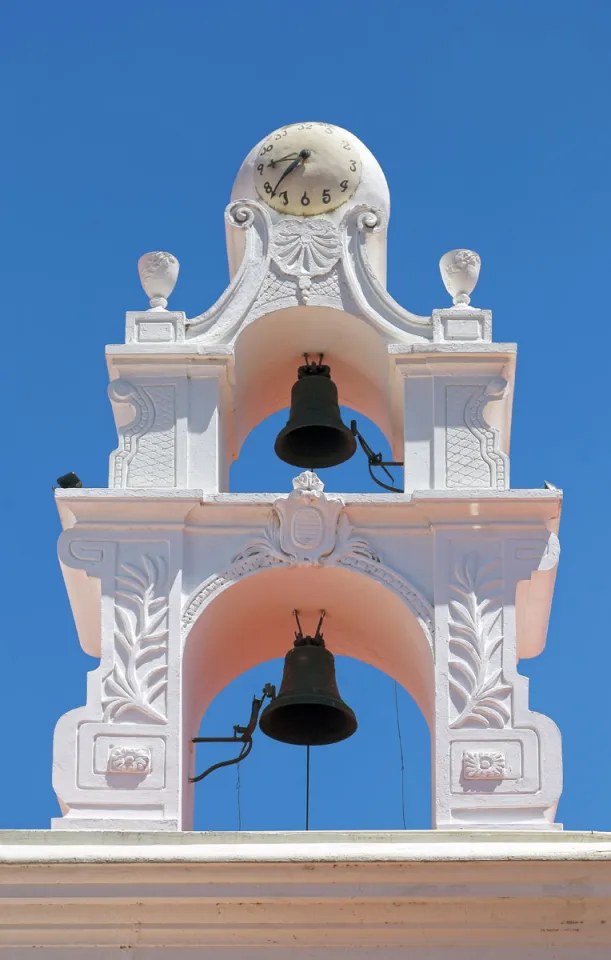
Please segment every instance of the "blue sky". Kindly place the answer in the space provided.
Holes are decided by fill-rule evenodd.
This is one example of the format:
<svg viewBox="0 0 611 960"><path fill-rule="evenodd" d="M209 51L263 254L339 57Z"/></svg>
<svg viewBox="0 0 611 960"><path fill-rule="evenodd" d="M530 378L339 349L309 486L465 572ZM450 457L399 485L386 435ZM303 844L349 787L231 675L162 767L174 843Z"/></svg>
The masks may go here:
<svg viewBox="0 0 611 960"><path fill-rule="evenodd" d="M0 253L4 320L3 385L6 456L2 477L5 610L3 712L5 786L0 799L0 827L46 827L57 809L50 782L52 730L58 716L84 701L86 672L96 664L80 651L55 552L59 525L50 487L59 474L74 468L89 486L104 486L115 433L107 397L103 345L123 340L125 310L145 307L135 265L141 252L168 249L181 260L181 276L171 304L192 316L212 304L227 283L223 214L237 167L252 145L280 124L318 118L349 128L372 149L387 174L393 203L389 234L389 290L407 308L421 314L448 303L436 266L442 253L456 246L472 247L483 257L482 276L473 301L493 310L494 339L520 343L512 447L512 486L541 487L546 478L566 491L561 537L563 551L547 648L540 658L520 664L531 680L531 706L556 720L564 738L565 787L558 818L572 829L611 829L607 751L609 739L609 378L606 361L610 243L609 115L611 7L603 1L449 0L310 0L306 3L109 0L103 4L4 0L0 14L0 82L4 92ZM319 828L401 828L400 762L392 681L357 662L340 662L340 690L361 718L360 734L347 743L313 753L311 826ZM240 774L241 823L244 829L300 829L303 825L304 751L276 745L261 735ZM427 727L408 696L399 690L399 710L405 755L406 824L410 829L430 826L429 749ZM253 432L232 472L233 490L287 490L294 471L275 461L270 447L283 415ZM280 664L265 664L221 693L204 722L205 733L223 733L247 717L251 698L266 679L278 680ZM198 790L197 829L235 829L238 823L235 770L217 773ZM327 490L370 490L362 460L327 474ZM200 748L199 769L219 757Z"/></svg>

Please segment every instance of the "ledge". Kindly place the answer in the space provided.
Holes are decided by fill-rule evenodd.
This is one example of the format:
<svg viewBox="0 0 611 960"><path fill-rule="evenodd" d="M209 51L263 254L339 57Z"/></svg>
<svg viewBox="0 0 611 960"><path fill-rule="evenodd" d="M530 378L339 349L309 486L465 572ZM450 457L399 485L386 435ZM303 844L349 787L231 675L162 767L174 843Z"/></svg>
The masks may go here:
<svg viewBox="0 0 611 960"><path fill-rule="evenodd" d="M228 503L247 504L260 502L272 503L278 498L288 496L291 491L246 493L242 492L205 493L202 488L87 488L55 489L56 501L109 500L146 500L195 501L206 503ZM492 501L507 502L535 500L553 502L562 500L563 490L542 488L530 489L511 489L502 491L477 488L466 488L454 490L418 490L406 493L344 493L340 491L325 491L326 495L332 497L341 497L345 503L384 503L401 504L422 501L429 503L437 501L445 503L458 502Z"/></svg>
<svg viewBox="0 0 611 960"><path fill-rule="evenodd" d="M271 955L295 956L300 948L309 948L308 957L345 958L350 953L367 956L376 948L390 949L389 960L399 960L411 946L415 957L514 960L516 946L545 948L524 955L607 960L611 946L611 833L410 832L212 833L111 833L46 831L0 832L0 953L23 947L56 960L88 947L113 960L150 956L191 960L218 956L218 948L227 948L227 957L263 960Z"/></svg>
<svg viewBox="0 0 611 960"><path fill-rule="evenodd" d="M279 832L275 833L244 832L238 833L187 832L172 834L157 832L54 831L0 831L0 865L44 863L247 863L317 863L398 862L571 861L605 860L611 862L611 833L594 832L480 831Z"/></svg>

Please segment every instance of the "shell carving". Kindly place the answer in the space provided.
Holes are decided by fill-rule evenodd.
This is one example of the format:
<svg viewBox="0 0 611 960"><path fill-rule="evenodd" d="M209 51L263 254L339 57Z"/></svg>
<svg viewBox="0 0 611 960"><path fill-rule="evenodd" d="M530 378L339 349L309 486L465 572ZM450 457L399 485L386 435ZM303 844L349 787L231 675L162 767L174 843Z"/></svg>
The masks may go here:
<svg viewBox="0 0 611 960"><path fill-rule="evenodd" d="M338 261L341 255L341 243L336 229L333 224L326 220L304 221L292 218L275 225L270 246L272 258L285 274L299 277L323 275L329 272Z"/></svg>

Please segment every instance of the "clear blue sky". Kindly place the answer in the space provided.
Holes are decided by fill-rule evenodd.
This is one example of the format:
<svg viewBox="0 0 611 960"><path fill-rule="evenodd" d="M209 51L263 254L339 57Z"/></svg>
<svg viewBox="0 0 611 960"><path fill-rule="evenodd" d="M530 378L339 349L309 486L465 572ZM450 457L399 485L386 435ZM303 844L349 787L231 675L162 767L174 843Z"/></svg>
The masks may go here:
<svg viewBox="0 0 611 960"><path fill-rule="evenodd" d="M0 801L0 827L45 827L57 811L50 780L52 730L58 716L84 701L86 672L96 664L79 647L55 552L59 525L50 487L59 474L74 468L89 486L104 486L115 433L106 392L104 344L123 340L125 311L145 306L135 267L141 252L171 250L182 264L172 305L192 316L212 304L227 283L223 214L236 170L253 143L282 123L318 118L348 127L370 147L386 171L393 201L389 237L389 289L398 301L419 314L448 303L436 266L441 254L457 245L477 249L484 263L474 302L493 309L494 338L520 343L512 449L512 485L539 488L546 479L565 489L562 556L546 652L520 667L531 679L531 706L555 718L564 737L565 789L558 816L569 829L611 829L609 745L609 375L607 369L611 140L609 122L611 6L603 1L489 0L309 0L305 3L108 0L104 3L3 0L0 17L3 148L0 153L5 465L2 475L4 590L2 719L4 787ZM402 825L399 760L392 681L361 664L339 663L340 689L362 720L358 737L313 755L312 827L397 828ZM274 744L261 735L241 774L242 826L247 830L303 827L303 751ZM406 760L406 822L413 829L430 825L428 732L409 696L400 691L399 705ZM275 462L270 445L282 417L252 433L232 474L233 490L287 490L294 470ZM223 691L203 724L207 733L223 733L248 716L251 695L279 675L279 665L267 664ZM235 771L217 773L198 792L197 828L234 829L237 825ZM370 489L362 462L357 460L325 477L328 490ZM199 769L219 756L200 747Z"/></svg>

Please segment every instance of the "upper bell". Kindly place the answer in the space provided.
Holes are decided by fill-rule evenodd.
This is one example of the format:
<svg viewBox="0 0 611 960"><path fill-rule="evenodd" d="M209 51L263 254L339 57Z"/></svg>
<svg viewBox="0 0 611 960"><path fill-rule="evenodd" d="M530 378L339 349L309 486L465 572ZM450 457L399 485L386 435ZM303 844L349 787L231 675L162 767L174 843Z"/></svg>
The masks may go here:
<svg viewBox="0 0 611 960"><path fill-rule="evenodd" d="M350 429L343 423L339 409L337 388L330 376L330 367L319 362L308 362L298 368L298 379L292 387L290 412L288 422L278 435L275 444L275 451L280 459L297 467L310 468L332 467L348 460L356 451L356 440Z"/></svg>
<svg viewBox="0 0 611 960"><path fill-rule="evenodd" d="M294 646L286 656L282 680L278 694L264 710L259 721L260 729L269 737L288 744L314 746L327 745L341 741L353 735L358 727L354 712L341 698L337 687L333 654L325 648L323 639L318 630L314 638L298 634Z"/></svg>

